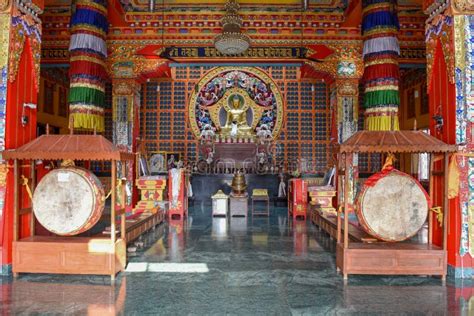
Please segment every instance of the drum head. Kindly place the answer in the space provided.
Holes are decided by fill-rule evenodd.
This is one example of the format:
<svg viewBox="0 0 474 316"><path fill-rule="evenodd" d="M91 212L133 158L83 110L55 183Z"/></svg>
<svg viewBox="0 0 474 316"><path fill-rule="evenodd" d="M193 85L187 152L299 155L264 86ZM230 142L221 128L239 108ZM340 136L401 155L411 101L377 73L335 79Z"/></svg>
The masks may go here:
<svg viewBox="0 0 474 316"><path fill-rule="evenodd" d="M98 179L91 173L88 170L76 168L63 168L53 170L46 175L39 183L34 193L33 200L33 211L38 221L48 230L59 235L73 235L84 231L83 227L90 228L96 223L100 216L93 216L95 212L102 212L104 205L103 201L96 201L98 190L103 194L103 190Z"/></svg>
<svg viewBox="0 0 474 316"><path fill-rule="evenodd" d="M368 233L382 240L389 241L402 241L415 235L422 227L427 219L428 211L428 201L426 193L417 180L406 174L396 171L382 177L372 186L365 186L359 198L359 205L357 213L359 220Z"/></svg>

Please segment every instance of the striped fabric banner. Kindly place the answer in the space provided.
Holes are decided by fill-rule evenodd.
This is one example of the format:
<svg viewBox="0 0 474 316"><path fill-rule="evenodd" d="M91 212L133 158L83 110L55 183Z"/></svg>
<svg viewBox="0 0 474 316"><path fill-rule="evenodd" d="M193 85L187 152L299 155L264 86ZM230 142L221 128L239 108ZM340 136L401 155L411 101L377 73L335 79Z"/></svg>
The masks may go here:
<svg viewBox="0 0 474 316"><path fill-rule="evenodd" d="M399 88L399 71L398 58L400 54L400 49L397 36L399 29L399 23L397 13L397 0L363 0L363 10L362 33L364 41L363 50L363 55L365 68L363 76L365 92L364 100L365 114L365 128L368 130L399 130L398 108L400 103Z"/></svg>
<svg viewBox="0 0 474 316"><path fill-rule="evenodd" d="M108 77L106 69L106 65L107 49L105 40L108 29L107 12L107 0L78 0L76 3L76 9L71 20L71 37L69 49L70 55L70 73L69 111L75 129L83 129L90 130L95 129L99 132L104 132L104 120L105 84Z"/></svg>

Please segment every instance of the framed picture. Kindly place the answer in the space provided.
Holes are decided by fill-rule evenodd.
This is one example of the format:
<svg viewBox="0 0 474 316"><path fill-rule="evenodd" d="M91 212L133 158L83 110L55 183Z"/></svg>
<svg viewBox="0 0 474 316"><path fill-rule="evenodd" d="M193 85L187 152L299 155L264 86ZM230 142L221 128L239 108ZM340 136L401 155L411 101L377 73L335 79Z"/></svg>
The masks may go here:
<svg viewBox="0 0 474 316"><path fill-rule="evenodd" d="M167 152L166 158L166 162L167 170L169 170L177 167L179 160L180 162L181 155L180 153L172 152Z"/></svg>
<svg viewBox="0 0 474 316"><path fill-rule="evenodd" d="M139 159L139 172L140 176L149 176L150 174L149 168L148 167L148 163L146 157L142 156L140 156Z"/></svg>
<svg viewBox="0 0 474 316"><path fill-rule="evenodd" d="M149 170L151 174L155 174L165 172L167 171L166 156L166 152L162 151L157 151L159 152L151 152L148 160Z"/></svg>

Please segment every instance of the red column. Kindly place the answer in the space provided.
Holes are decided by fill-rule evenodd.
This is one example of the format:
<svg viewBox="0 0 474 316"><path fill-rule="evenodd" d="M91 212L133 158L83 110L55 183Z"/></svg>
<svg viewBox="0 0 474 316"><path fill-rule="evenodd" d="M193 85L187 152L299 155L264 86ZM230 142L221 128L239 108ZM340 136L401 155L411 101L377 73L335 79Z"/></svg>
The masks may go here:
<svg viewBox="0 0 474 316"><path fill-rule="evenodd" d="M19 62L18 71L14 81L9 81L7 87L7 104L6 111L7 115L5 136L5 145L6 149L11 149L16 148L30 141L36 137L36 110L24 107L25 103L37 104L38 92L36 82L32 51L29 39L27 37ZM1 224L2 240L2 265L10 264L12 260L13 219L13 173L10 167L7 177L5 204L4 213ZM22 228L21 232L21 236L27 236L29 233L28 216L22 216L20 223ZM24 161L21 165L22 174L28 176L30 172L29 163ZM22 192L23 199L21 207L28 207L30 202L26 192ZM27 122L22 121L22 117L26 118Z"/></svg>

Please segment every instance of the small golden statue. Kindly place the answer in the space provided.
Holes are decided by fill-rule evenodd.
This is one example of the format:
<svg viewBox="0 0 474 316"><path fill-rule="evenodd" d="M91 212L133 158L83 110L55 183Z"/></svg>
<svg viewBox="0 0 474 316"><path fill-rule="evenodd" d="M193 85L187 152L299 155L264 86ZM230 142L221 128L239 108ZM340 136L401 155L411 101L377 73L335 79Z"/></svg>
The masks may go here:
<svg viewBox="0 0 474 316"><path fill-rule="evenodd" d="M247 195L246 191L247 187L245 179L245 175L239 170L234 175L231 186L232 188L232 195L235 196L243 196Z"/></svg>
<svg viewBox="0 0 474 316"><path fill-rule="evenodd" d="M225 137L240 138L249 138L254 136L252 129L247 122L247 112L250 106L249 104L244 104L242 96L238 94L231 94L228 99L228 106L224 106L224 108L227 112L227 118L225 126L222 127L220 134Z"/></svg>

